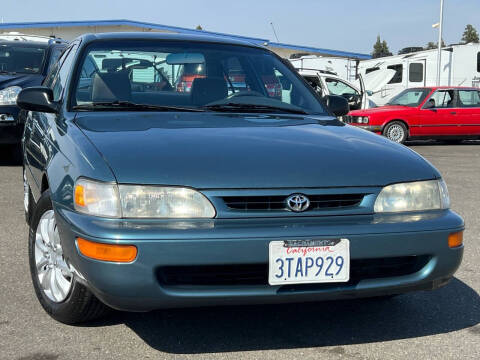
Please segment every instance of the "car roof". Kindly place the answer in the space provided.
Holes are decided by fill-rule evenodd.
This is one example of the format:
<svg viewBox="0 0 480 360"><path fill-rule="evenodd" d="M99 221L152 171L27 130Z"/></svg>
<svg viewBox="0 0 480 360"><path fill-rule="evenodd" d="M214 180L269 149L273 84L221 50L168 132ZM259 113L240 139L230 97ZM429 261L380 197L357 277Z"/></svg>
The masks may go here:
<svg viewBox="0 0 480 360"><path fill-rule="evenodd" d="M82 42L89 43L98 40L172 40L183 41L206 42L239 45L267 49L250 42L231 38L223 36L207 35L173 34L175 33L148 32L150 33L142 32L112 32L110 33L104 33L86 34L81 36Z"/></svg>
<svg viewBox="0 0 480 360"><path fill-rule="evenodd" d="M26 47L43 47L45 48L49 46L49 43L40 41L22 41L10 40L0 39L0 44L7 45L13 45L18 46L18 45Z"/></svg>
<svg viewBox="0 0 480 360"><path fill-rule="evenodd" d="M475 87L454 86L453 86L432 86L428 87L416 87L413 89L423 89L440 90L444 89L449 90L447 89L454 90L462 89L465 90L475 90L480 91L480 89Z"/></svg>

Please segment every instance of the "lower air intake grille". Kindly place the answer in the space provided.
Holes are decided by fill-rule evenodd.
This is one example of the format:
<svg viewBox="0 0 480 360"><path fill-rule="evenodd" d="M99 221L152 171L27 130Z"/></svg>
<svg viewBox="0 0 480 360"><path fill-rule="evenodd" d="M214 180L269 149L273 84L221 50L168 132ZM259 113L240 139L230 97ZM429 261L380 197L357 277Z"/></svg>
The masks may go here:
<svg viewBox="0 0 480 360"><path fill-rule="evenodd" d="M162 285L169 286L211 286L244 285L268 285L268 264L240 264L238 265L191 266L174 266L162 267L157 270L157 278ZM355 259L351 260L350 269L350 281L346 284L353 284L361 280L392 277L408 275L417 272L426 265L430 258L429 256L407 256L403 257L399 257L372 259ZM327 284L316 284L319 285L329 285Z"/></svg>

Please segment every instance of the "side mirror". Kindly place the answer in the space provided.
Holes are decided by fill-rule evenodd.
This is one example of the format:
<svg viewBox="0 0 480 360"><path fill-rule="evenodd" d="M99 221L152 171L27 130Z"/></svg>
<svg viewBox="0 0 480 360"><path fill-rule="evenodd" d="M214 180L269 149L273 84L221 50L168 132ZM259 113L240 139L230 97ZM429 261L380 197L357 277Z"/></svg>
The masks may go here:
<svg viewBox="0 0 480 360"><path fill-rule="evenodd" d="M58 113L58 103L53 101L53 92L51 88L45 87L40 86L38 87L31 87L23 89L19 94L17 98L17 104L21 109L29 111L35 111L49 113Z"/></svg>
<svg viewBox="0 0 480 360"><path fill-rule="evenodd" d="M328 95L330 96L326 96L326 104L329 110L336 116L343 116L347 114L350 110L348 102L344 97L340 96L332 95Z"/></svg>
<svg viewBox="0 0 480 360"><path fill-rule="evenodd" d="M367 90L366 93L368 96L371 96L375 93L373 91L369 90Z"/></svg>

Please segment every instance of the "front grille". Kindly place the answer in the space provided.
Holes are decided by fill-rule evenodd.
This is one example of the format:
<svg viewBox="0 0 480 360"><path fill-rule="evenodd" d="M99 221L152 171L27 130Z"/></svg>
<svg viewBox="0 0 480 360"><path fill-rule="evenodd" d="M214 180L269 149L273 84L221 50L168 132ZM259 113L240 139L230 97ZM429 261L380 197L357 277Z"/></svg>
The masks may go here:
<svg viewBox="0 0 480 360"><path fill-rule="evenodd" d="M157 270L157 276L158 280L162 285L169 286L217 286L240 285L268 285L268 264L239 264L234 265L192 266L172 266L162 267ZM418 271L426 265L430 258L429 256L407 256L403 257L397 257L373 259L352 259L350 265L350 279L348 283L341 283L344 285L350 285L355 284L362 280L402 276L412 274ZM321 284L289 285L282 287L286 289L291 288L308 288L308 286L338 286L338 282L331 284Z"/></svg>
<svg viewBox="0 0 480 360"><path fill-rule="evenodd" d="M223 197L224 204L230 209L247 211L256 210L261 211L288 210L286 203L288 196L227 196L229 197ZM331 194L327 195L308 195L310 202L310 206L306 211L326 209L332 209L356 206L360 204L366 194Z"/></svg>

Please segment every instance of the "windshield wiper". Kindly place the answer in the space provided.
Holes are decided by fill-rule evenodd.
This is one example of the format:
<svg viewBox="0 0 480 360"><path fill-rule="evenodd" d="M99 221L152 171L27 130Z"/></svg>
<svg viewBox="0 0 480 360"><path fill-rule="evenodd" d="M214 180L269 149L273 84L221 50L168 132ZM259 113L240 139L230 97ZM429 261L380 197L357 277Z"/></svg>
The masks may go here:
<svg viewBox="0 0 480 360"><path fill-rule="evenodd" d="M72 108L74 110L86 111L91 110L109 110L113 109L118 110L126 110L149 111L168 111L191 112L202 112L206 110L195 108L184 107L164 105L140 104L127 101L114 101L112 102L95 102L88 104L77 105Z"/></svg>
<svg viewBox="0 0 480 360"><path fill-rule="evenodd" d="M224 112L246 111L251 112L266 112L279 111L296 114L302 114L304 115L309 114L303 110L299 109L268 105L249 104L233 103L227 103L225 104L215 104L203 106L204 109L215 111Z"/></svg>

